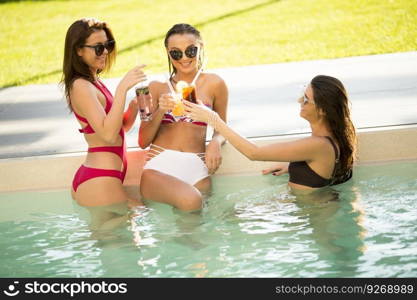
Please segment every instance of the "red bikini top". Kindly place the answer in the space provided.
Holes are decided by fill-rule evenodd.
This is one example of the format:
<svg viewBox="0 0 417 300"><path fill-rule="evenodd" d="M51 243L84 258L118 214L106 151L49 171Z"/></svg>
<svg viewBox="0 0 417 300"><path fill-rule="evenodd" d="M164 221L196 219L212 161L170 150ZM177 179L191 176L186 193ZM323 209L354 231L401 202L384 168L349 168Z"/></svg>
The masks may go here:
<svg viewBox="0 0 417 300"><path fill-rule="evenodd" d="M107 88L101 81L93 82L93 83L104 95L106 100L106 104L105 111L107 115L110 110L113 102L113 97L111 93ZM89 123L87 119L79 115L74 111L74 115L75 115L77 119L87 124L84 128L80 129L79 128L79 132L87 134L91 134L95 132Z"/></svg>

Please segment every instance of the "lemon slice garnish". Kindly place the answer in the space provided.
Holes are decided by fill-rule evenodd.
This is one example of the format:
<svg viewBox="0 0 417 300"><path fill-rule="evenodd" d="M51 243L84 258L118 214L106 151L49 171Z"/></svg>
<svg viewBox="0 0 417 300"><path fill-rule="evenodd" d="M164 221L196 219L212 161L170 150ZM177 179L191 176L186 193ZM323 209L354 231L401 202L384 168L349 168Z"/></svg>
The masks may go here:
<svg viewBox="0 0 417 300"><path fill-rule="evenodd" d="M188 87L188 83L184 81L180 80L182 81L178 81L177 85L176 83L176 88L177 92L182 93L183 88Z"/></svg>

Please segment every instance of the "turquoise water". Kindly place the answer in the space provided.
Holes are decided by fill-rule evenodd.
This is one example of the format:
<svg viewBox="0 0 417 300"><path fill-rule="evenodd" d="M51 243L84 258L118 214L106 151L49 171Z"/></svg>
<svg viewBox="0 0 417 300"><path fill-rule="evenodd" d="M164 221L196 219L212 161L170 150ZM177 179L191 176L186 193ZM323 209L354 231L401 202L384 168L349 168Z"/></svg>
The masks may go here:
<svg viewBox="0 0 417 300"><path fill-rule="evenodd" d="M178 212L163 204L149 203L147 208L138 210L124 228L94 236L88 227L88 214L84 209L75 205L67 191L30 192L0 194L0 221L1 277L417 277L417 162L357 166L352 181L308 198L289 194L286 187L287 177L257 176L220 176L214 178L214 193L207 201L201 214L186 214Z"/></svg>

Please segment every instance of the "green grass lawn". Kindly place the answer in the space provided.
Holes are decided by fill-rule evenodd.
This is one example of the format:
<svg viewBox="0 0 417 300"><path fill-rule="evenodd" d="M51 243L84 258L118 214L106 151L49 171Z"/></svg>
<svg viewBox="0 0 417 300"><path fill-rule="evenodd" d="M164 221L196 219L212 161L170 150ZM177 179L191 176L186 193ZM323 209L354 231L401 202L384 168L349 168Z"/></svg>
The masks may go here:
<svg viewBox="0 0 417 300"><path fill-rule="evenodd" d="M147 64L149 74L167 71L167 60L163 45L164 34L173 24L183 22L195 25L201 32L206 44L206 53L209 58L208 68L214 68L318 59L410 51L417 50L417 0L308 0L223 0L219 1L173 0L158 1L150 0L114 0L78 1L0 1L0 87L28 84L59 82L61 75L65 31L74 20L87 16L93 16L109 23L116 38L119 52L115 66L105 77L119 77L136 64L138 59Z"/></svg>

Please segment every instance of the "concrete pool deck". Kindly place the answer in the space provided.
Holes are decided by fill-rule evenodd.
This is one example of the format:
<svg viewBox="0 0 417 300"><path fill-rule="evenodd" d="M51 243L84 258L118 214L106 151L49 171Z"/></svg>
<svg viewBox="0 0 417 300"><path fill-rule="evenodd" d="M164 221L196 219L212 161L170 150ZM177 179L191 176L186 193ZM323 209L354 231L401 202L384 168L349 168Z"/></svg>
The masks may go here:
<svg viewBox="0 0 417 300"><path fill-rule="evenodd" d="M261 143L292 139L304 135L310 131L307 122L298 116L299 105L296 101L302 85L319 73L337 77L346 85L352 104L352 118L359 133L360 145L359 154L360 162L406 159L417 159L417 52L399 53L325 60L308 61L211 70L224 78L229 88L228 123L245 136L256 138L256 143ZM86 144L78 131L79 127L73 115L68 112L62 93L57 84L5 88L0 91L0 191L52 188L69 186L73 173L85 154ZM250 162L238 154L229 144L223 148L224 162L218 174L245 172L259 168L263 163ZM139 120L127 135L127 143L130 151L129 156L132 160L143 160L143 151L138 151L137 140ZM103 79L112 91L120 79ZM132 181L137 180L138 167L130 177ZM161 74L150 77L163 78ZM45 168L47 162L47 172L40 171ZM134 96L130 90L129 95Z"/></svg>

